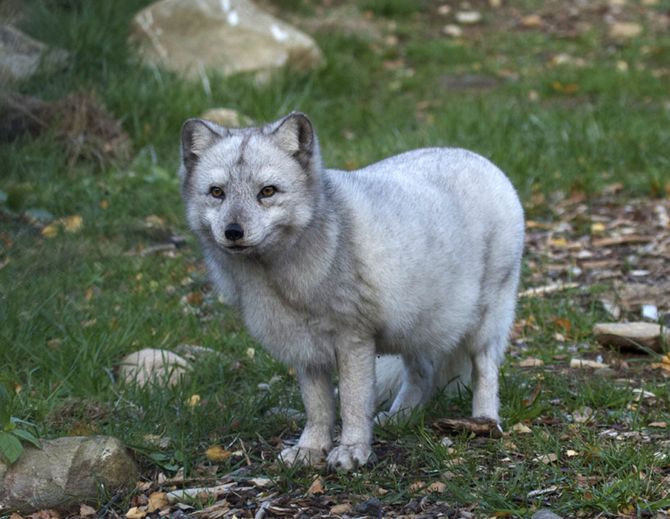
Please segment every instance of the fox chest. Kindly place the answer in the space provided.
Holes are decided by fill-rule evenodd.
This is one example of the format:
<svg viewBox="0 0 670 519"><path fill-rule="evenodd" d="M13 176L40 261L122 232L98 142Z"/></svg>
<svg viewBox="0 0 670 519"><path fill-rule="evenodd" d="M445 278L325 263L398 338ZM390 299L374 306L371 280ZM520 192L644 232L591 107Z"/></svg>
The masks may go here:
<svg viewBox="0 0 670 519"><path fill-rule="evenodd" d="M338 329L336 321L324 313L309 311L307 306L297 307L267 287L250 283L240 291L240 310L246 327L250 334L266 348L277 359L290 366L300 367L333 365L335 360L335 340Z"/></svg>

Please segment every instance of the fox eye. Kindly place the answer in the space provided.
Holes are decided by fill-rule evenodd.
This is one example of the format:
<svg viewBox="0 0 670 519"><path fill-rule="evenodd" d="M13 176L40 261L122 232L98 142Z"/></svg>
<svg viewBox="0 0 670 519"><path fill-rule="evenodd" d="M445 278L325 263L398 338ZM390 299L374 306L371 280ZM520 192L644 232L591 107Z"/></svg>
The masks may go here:
<svg viewBox="0 0 670 519"><path fill-rule="evenodd" d="M267 198L272 196L276 193L277 189L273 186L264 186L259 193L259 198Z"/></svg>
<svg viewBox="0 0 670 519"><path fill-rule="evenodd" d="M211 186L209 190L209 194L213 197L219 199L223 199L225 195L223 190L221 187L217 186Z"/></svg>

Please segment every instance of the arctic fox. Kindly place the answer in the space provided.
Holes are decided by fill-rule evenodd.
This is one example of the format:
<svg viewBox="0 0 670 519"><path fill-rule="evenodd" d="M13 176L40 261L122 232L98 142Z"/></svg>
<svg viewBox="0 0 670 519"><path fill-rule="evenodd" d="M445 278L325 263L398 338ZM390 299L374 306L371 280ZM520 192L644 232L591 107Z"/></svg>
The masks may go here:
<svg viewBox="0 0 670 519"><path fill-rule="evenodd" d="M356 171L324 169L313 125L304 114L295 112L262 127L229 129L204 120L190 119L183 123L180 172L188 222L200 241L212 281L230 304L237 308L250 333L279 360L296 369L306 413L306 424L297 445L283 449L279 456L287 464L327 462L331 468L349 470L369 461L376 403L392 395L390 409L377 418L401 415L424 403L454 378L473 385L472 416L499 420L498 376L514 315L524 235L523 211L516 193L506 176L487 159L463 149L431 148L405 152ZM332 379L335 368L339 375L339 396L342 427L338 446L332 446L337 404Z"/></svg>

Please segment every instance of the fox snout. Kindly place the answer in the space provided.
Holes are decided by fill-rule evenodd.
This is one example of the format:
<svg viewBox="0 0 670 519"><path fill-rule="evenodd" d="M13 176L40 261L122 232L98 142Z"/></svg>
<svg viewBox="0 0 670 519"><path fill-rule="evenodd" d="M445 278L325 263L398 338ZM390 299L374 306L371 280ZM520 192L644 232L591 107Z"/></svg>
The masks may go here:
<svg viewBox="0 0 670 519"><path fill-rule="evenodd" d="M244 235L244 231L242 227L237 223L231 223L226 226L224 232L225 238L233 242L242 239Z"/></svg>

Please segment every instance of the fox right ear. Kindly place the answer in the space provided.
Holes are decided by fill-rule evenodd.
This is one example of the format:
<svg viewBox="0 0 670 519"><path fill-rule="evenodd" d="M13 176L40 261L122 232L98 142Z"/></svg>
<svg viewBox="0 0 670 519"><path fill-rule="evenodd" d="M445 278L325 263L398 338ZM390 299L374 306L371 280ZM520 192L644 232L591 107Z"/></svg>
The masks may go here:
<svg viewBox="0 0 670 519"><path fill-rule="evenodd" d="M213 125L208 121L197 119L189 119L182 125L181 138L181 151L182 161L186 171L190 171L204 153L221 135Z"/></svg>

